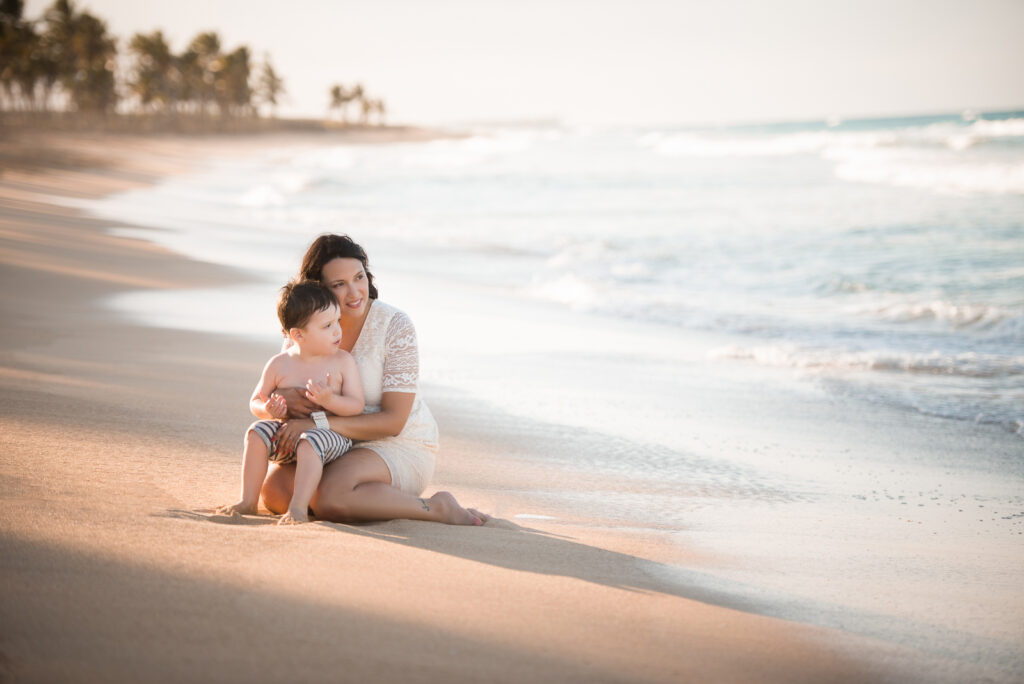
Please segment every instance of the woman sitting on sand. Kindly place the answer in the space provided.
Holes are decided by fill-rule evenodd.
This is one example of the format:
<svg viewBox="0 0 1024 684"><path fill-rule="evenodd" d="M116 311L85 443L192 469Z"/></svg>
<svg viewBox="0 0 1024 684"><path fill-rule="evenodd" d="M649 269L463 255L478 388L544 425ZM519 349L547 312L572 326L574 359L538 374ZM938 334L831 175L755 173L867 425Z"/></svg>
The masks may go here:
<svg viewBox="0 0 1024 684"><path fill-rule="evenodd" d="M329 416L330 429L355 441L352 449L326 466L310 507L318 519L342 522L406 519L429 520L453 524L480 525L487 517L473 509L464 509L449 492L439 492L426 499L419 497L433 473L438 439L437 424L417 392L418 352L415 330L407 314L379 301L365 251L346 235L321 235L311 244L302 262L300 278L320 281L333 292L341 309L342 347L355 357L364 390L366 409L360 416ZM300 387L279 392L287 400L289 419L277 433L277 450L285 454L294 449L300 434L315 427L309 413L319 408L305 398ZM274 513L285 513L293 492L295 464L273 465L261 490L265 505Z"/></svg>

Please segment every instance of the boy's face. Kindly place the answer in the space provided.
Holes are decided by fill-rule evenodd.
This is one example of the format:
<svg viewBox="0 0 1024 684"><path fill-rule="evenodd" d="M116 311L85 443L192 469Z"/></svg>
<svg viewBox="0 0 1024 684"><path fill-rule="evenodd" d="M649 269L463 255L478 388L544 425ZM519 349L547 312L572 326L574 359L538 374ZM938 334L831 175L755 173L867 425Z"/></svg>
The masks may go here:
<svg viewBox="0 0 1024 684"><path fill-rule="evenodd" d="M324 310L314 313L304 328L292 330L292 336L303 352L318 355L328 355L333 353L338 349L342 339L342 333L339 323L340 309L335 305Z"/></svg>

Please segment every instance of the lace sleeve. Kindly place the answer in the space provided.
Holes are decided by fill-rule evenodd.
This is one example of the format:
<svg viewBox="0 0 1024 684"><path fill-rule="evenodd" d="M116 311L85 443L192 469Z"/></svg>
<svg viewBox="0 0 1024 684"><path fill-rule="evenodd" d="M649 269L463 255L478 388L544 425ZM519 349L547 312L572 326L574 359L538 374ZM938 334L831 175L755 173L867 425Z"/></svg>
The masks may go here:
<svg viewBox="0 0 1024 684"><path fill-rule="evenodd" d="M397 312L389 323L385 336L385 352L382 391L416 393L419 369L418 348L415 329L409 317L402 312Z"/></svg>

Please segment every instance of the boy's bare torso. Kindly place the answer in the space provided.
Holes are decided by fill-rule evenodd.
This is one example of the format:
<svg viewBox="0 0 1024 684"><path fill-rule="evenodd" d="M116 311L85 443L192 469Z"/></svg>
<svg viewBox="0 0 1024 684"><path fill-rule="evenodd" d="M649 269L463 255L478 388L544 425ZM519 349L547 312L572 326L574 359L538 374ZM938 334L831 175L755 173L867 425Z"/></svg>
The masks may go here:
<svg viewBox="0 0 1024 684"><path fill-rule="evenodd" d="M326 383L333 394L340 394L344 380L342 368L344 359L349 353L340 349L336 354L325 359L311 362L303 360L286 352L282 352L274 359L275 383L274 390L295 389L305 390L307 381L311 379L322 384Z"/></svg>

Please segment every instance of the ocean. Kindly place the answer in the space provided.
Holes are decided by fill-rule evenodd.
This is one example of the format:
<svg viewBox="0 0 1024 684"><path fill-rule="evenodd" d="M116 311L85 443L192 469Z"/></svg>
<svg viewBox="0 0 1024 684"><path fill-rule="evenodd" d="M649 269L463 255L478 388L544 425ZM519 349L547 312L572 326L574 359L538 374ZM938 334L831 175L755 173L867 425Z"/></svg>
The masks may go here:
<svg viewBox="0 0 1024 684"><path fill-rule="evenodd" d="M433 142L264 147L243 158L212 159L199 172L169 177L157 186L75 204L108 221L113 233L155 242L191 258L237 268L238 285L201 290L125 292L106 304L145 324L205 331L263 342L270 356L281 344L273 303L313 237L323 232L347 232L367 248L382 298L412 315L421 345L421 392L440 419L442 471L448 433L485 444L480 466L493 475L468 503L522 524L601 525L671 538L683 560L645 566L688 596L883 640L945 663L946 681L974 680L978 662L995 668L993 681L1018 681L1024 665L1021 649L1019 571L1024 558L1024 235L1024 112L709 128L594 128L545 125L470 127ZM240 396L238 430L249 422Z"/></svg>
<svg viewBox="0 0 1024 684"><path fill-rule="evenodd" d="M90 212L119 222L164 229L144 236L195 258L243 268L267 285L207 293L231 315L197 312L194 296L138 294L123 296L112 305L162 324L255 336L273 334L272 291L293 275L303 248L318 232L347 232L365 245L382 282L426 278L437 291L488 293L602 319L650 324L681 340L696 331L720 336L721 343L705 352L722 369L761 366L783 368L833 394L1024 434L1024 112L966 113L956 115L707 128L593 128L556 126L480 126L457 130L458 136L425 143L278 148L241 160L220 160L207 172L170 179L158 186L89 203Z"/></svg>

